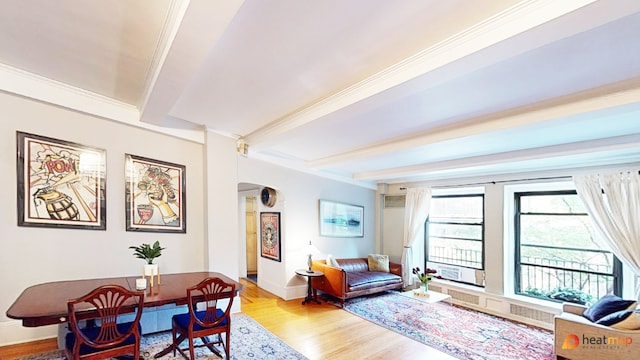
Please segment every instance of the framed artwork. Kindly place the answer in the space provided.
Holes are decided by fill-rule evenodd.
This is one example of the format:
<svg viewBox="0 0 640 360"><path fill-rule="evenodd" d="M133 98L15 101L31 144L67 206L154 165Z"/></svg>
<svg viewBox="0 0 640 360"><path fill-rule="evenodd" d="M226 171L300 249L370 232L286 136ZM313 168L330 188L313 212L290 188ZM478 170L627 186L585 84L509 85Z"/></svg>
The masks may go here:
<svg viewBox="0 0 640 360"><path fill-rule="evenodd" d="M126 231L155 232L186 233L186 181L185 166L128 154L125 154L125 175Z"/></svg>
<svg viewBox="0 0 640 360"><path fill-rule="evenodd" d="M102 230L106 230L106 154L105 150L47 137L17 131L17 194L18 226Z"/></svg>
<svg viewBox="0 0 640 360"><path fill-rule="evenodd" d="M280 212L260 212L260 219L261 243L261 256L267 258L280 262L281 260L280 222Z"/></svg>
<svg viewBox="0 0 640 360"><path fill-rule="evenodd" d="M320 236L333 237L364 237L363 226L364 207L360 206L325 200L319 200L319 212Z"/></svg>

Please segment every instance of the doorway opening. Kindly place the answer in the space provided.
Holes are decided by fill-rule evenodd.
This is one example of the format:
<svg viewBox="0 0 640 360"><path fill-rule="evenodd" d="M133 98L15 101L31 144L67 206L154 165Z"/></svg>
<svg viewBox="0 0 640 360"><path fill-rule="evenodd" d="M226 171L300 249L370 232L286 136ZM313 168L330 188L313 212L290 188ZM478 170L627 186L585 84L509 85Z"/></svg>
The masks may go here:
<svg viewBox="0 0 640 360"><path fill-rule="evenodd" d="M258 253L257 249L258 245L257 230L257 210L256 212L257 201L255 196L247 196L245 199L245 227L246 249L246 278L251 281L257 284L258 282Z"/></svg>

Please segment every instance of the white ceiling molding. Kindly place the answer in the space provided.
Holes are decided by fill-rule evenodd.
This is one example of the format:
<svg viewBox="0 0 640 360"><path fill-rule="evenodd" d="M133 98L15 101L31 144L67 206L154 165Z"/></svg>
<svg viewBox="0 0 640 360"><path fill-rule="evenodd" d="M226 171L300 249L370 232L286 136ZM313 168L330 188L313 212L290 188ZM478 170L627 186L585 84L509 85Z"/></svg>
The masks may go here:
<svg viewBox="0 0 640 360"><path fill-rule="evenodd" d="M474 119L466 122L465 126L448 127L439 130L435 129L416 136L383 143L360 149L355 149L333 156L307 162L308 166L314 168L325 168L336 164L355 160L366 157L402 150L457 138L475 135L504 129L513 128L544 121L559 118L637 103L640 98L640 88L633 88L553 106L542 104L537 106L538 110L530 110L514 115L499 117L492 116L488 119Z"/></svg>
<svg viewBox="0 0 640 360"><path fill-rule="evenodd" d="M512 163L541 159L549 159L571 155L590 154L601 152L611 152L624 149L631 149L640 147L640 134L571 143L538 148L521 150L466 158L397 168L387 169L380 171L365 172L354 174L354 179L364 181L374 179L387 181L404 178L426 173L433 173L445 170L458 169L468 169L499 164ZM598 163L589 165L603 165ZM624 158L625 162L630 160Z"/></svg>
<svg viewBox="0 0 640 360"><path fill-rule="evenodd" d="M244 0L232 0L222 2L202 0L187 0L176 3L176 9L172 9L172 18L167 21L181 21L173 26L167 26L166 45L162 52L162 60L155 70L150 90L146 93L146 98L141 110L141 121L154 124L161 124L165 116L170 113L173 106L182 94L186 86L197 73L209 53L226 29Z"/></svg>
<svg viewBox="0 0 640 360"><path fill-rule="evenodd" d="M541 171L529 172L495 174L487 176L465 177L450 179L424 180L396 182L391 182L387 183L389 189L395 193L401 193L398 188L429 186L435 189L440 188L451 189L455 187L467 188L492 184L500 184L509 185L531 183L572 183L571 177L575 175L599 173L603 171L634 171L640 169L640 162L635 162L622 165L616 164L605 166L573 168L567 168Z"/></svg>
<svg viewBox="0 0 640 360"><path fill-rule="evenodd" d="M76 87L15 68L0 63L0 82L1 90L21 95L30 98L90 114L110 119L132 124L138 121L139 117L138 109L134 106Z"/></svg>
<svg viewBox="0 0 640 360"><path fill-rule="evenodd" d="M245 136L244 140L253 147L259 149L261 144L277 136L388 89L415 78L428 72L503 41L509 38L592 3L597 0L579 0L565 1L543 0L525 0L495 15L480 23L372 76L284 118L273 122L266 126Z"/></svg>
<svg viewBox="0 0 640 360"><path fill-rule="evenodd" d="M0 78L1 90L21 95L25 97L67 108L76 111L119 122L200 143L204 143L204 136L202 130L194 130L162 127L140 122L138 109L134 106L88 91L63 83L31 73L26 72L0 63Z"/></svg>
<svg viewBox="0 0 640 360"><path fill-rule="evenodd" d="M162 66L166 60L170 49L183 19L185 13L189 4L190 0L172 0L167 16L162 27L155 50L146 81L143 97L138 107L143 113L159 77Z"/></svg>

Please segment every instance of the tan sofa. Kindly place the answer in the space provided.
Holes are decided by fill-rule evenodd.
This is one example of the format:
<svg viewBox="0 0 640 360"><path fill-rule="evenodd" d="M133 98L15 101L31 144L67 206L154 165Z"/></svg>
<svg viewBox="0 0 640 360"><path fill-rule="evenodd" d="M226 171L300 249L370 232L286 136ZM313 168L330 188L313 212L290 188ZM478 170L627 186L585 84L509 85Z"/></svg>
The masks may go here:
<svg viewBox="0 0 640 360"><path fill-rule="evenodd" d="M554 343L555 353L559 359L569 359L580 360L584 359L607 360L623 360L640 359L640 330L621 330L606 326L593 323L582 315L587 307L580 305L565 303L561 314L556 316L554 320L555 338ZM567 336L576 335L580 344L576 347L569 346L565 349L562 348ZM601 344L606 341L611 344L607 345Z"/></svg>
<svg viewBox="0 0 640 360"><path fill-rule="evenodd" d="M312 269L323 272L325 276L312 279L312 286L314 291L319 290L340 299L343 304L346 299L394 289L401 290L403 286L402 275L402 264L390 262L389 267L390 272L368 271L368 258L351 258L347 259L336 259L341 268L332 267L327 265L325 260L321 260L313 261Z"/></svg>

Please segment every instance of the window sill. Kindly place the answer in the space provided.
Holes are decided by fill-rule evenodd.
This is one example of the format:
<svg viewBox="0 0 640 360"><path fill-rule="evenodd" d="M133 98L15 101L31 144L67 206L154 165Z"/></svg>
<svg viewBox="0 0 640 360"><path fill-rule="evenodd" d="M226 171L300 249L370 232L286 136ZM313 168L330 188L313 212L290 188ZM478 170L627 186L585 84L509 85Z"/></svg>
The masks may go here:
<svg viewBox="0 0 640 360"><path fill-rule="evenodd" d="M553 301L549 301L543 300L521 295L512 294L510 295L504 295L502 296L513 301L527 304L549 309L552 309L559 313L562 312L562 303L558 303Z"/></svg>
<svg viewBox="0 0 640 360"><path fill-rule="evenodd" d="M433 283L443 287L464 291L470 293L474 293L486 297L507 300L508 302L530 307L549 312L558 313L558 314L562 312L562 303L559 303L537 299L526 296L514 294L506 295L508 294L499 294L488 292L485 288L441 279L434 279Z"/></svg>
<svg viewBox="0 0 640 360"><path fill-rule="evenodd" d="M475 292L486 294L486 291L484 287L477 286L469 284L446 280L444 279L433 279L432 283L447 287L461 289L466 291Z"/></svg>

